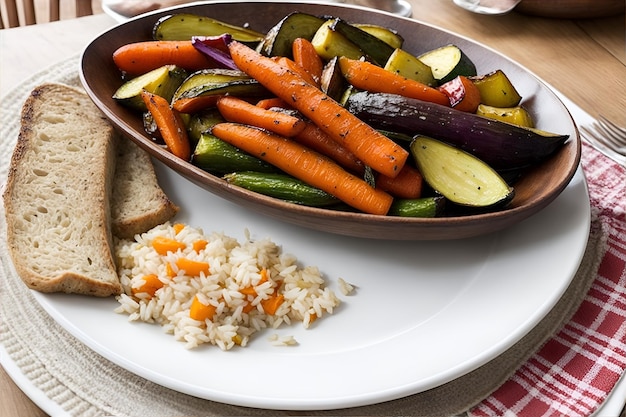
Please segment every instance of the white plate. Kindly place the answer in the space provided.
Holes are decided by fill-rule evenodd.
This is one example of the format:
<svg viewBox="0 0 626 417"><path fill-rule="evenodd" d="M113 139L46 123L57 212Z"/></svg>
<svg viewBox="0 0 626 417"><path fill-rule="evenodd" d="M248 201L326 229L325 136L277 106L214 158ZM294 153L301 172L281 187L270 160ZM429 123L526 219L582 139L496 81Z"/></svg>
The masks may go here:
<svg viewBox="0 0 626 417"><path fill-rule="evenodd" d="M283 251L295 254L303 264L319 266L343 303L334 315L325 317L307 331L297 325L277 330L280 335L294 335L300 345L293 347L273 347L267 339L274 331L261 332L247 347L225 352L211 346L188 351L157 325L127 322L127 317L113 313L116 301L71 295L34 293L38 302L68 331L99 354L130 371L166 387L206 399L237 405L274 409L310 410L359 406L395 399L433 388L463 375L499 355L533 328L555 304L570 283L584 252L591 219L586 185L580 168L569 186L550 206L531 218L503 232L466 240L430 242L390 242L366 240L320 233L266 218L212 195L158 164L159 179L170 196L183 207L178 219L208 231L218 230L242 239L246 227L256 239L268 237L283 246ZM339 276L358 287L354 295L342 297L336 283Z"/></svg>

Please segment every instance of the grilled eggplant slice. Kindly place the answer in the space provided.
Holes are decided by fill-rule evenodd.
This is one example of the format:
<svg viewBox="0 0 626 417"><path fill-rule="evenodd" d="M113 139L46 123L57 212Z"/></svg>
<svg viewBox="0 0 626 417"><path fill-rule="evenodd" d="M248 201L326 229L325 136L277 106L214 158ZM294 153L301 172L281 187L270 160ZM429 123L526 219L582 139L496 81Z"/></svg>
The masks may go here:
<svg viewBox="0 0 626 417"><path fill-rule="evenodd" d="M446 143L424 136L417 136L411 145L411 152L417 165L425 180L433 189L455 204L475 208L500 207L511 201L514 195L514 191L498 173L487 164L472 155Z"/></svg>
<svg viewBox="0 0 626 417"><path fill-rule="evenodd" d="M435 104L391 94L362 92L353 93L347 100L346 108L358 117L378 129L414 135L421 134L441 140L473 154L497 170L504 169L523 168L538 163L551 155L565 143L570 136L521 127L497 120L487 118Z"/></svg>

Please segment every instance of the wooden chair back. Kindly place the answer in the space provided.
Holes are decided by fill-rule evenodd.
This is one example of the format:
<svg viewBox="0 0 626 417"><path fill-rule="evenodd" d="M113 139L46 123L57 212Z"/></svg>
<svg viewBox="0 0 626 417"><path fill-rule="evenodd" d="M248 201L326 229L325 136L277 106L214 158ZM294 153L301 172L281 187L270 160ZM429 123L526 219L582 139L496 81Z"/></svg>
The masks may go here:
<svg viewBox="0 0 626 417"><path fill-rule="evenodd" d="M20 2L16 0L3 0L0 2L3 6L0 10L0 29L35 24L39 22L59 21L61 13L61 2L64 8L69 5L69 1L53 0L24 0ZM75 0L74 17L84 16L93 14L93 12L91 0ZM35 6L41 3L46 4L47 1L49 13L47 20L37 15ZM20 19L20 9L23 14ZM20 8L18 3L22 3Z"/></svg>

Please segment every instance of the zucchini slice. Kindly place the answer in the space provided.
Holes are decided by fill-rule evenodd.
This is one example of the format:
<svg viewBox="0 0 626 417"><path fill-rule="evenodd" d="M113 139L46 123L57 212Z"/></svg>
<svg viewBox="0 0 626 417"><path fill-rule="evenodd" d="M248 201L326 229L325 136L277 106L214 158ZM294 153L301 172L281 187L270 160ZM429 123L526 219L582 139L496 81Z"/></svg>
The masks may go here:
<svg viewBox="0 0 626 417"><path fill-rule="evenodd" d="M259 52L264 55L269 56L283 56L292 58L292 47L293 41L297 38L304 38L310 41L317 31L326 20L309 14L299 12L295 12L286 16L277 24L269 30L259 46Z"/></svg>
<svg viewBox="0 0 626 417"><path fill-rule="evenodd" d="M192 163L202 169L213 174L222 175L236 171L276 172L278 170L273 166L231 145L208 133L202 133L192 156Z"/></svg>
<svg viewBox="0 0 626 417"><path fill-rule="evenodd" d="M503 205L511 201L514 195L514 191L499 174L484 162L470 154L452 146L437 140L423 136L417 136L411 145L411 152L419 169L427 183L436 191L452 202L462 206L484 208Z"/></svg>
<svg viewBox="0 0 626 417"><path fill-rule="evenodd" d="M413 55L403 50L398 48L392 54L389 58L384 67L388 71L394 72L406 78L414 80L430 86L437 86L437 82L434 77L431 68Z"/></svg>
<svg viewBox="0 0 626 417"><path fill-rule="evenodd" d="M246 43L257 43L263 41L265 34L240 26L233 25L204 16L184 13L171 15L165 16L157 21L153 28L153 38L156 40L189 40L194 36L218 36L227 33L231 35L232 39Z"/></svg>
<svg viewBox="0 0 626 417"><path fill-rule="evenodd" d="M114 93L113 98L122 104L141 111L145 111L146 107L141 97L141 92L145 90L165 98L170 102L175 92L187 77L187 72L183 69L174 65L166 65L161 67L127 81Z"/></svg>
<svg viewBox="0 0 626 417"><path fill-rule="evenodd" d="M315 207L323 207L338 204L340 200L328 193L310 185L287 174L277 173L245 172L234 172L224 175L223 178L230 183L261 194L276 198L296 204Z"/></svg>
<svg viewBox="0 0 626 417"><path fill-rule="evenodd" d="M371 24L354 24L352 25L376 37L389 45L394 49L401 48L404 42L404 38L395 31L391 29L382 26Z"/></svg>
<svg viewBox="0 0 626 417"><path fill-rule="evenodd" d="M363 51L368 58L380 66L384 66L395 49L385 42L373 35L339 18L335 18L331 26L336 31L341 34L347 39L359 47L359 49Z"/></svg>
<svg viewBox="0 0 626 417"><path fill-rule="evenodd" d="M238 96L259 97L266 96L270 93L257 81L251 78L243 72L238 70L216 69L206 69L194 73L187 77L174 94L172 102L182 98L191 98L201 96L226 94L227 93Z"/></svg>
<svg viewBox="0 0 626 417"><path fill-rule="evenodd" d="M445 206L445 198L441 196L437 196L433 197L426 197L415 199L395 199L390 208L388 215L393 216L431 218L441 216Z"/></svg>
<svg viewBox="0 0 626 417"><path fill-rule="evenodd" d="M441 84L451 80L460 75L469 77L478 75L474 63L470 59L460 48L455 45L450 44L425 53L419 56L418 59L431 68L434 78Z"/></svg>
<svg viewBox="0 0 626 417"><path fill-rule="evenodd" d="M358 59L365 55L365 52L360 49L356 44L352 42L342 34L335 30L334 23L336 19L329 19L322 24L316 32L311 42L319 56L328 61L338 56L345 56L352 59Z"/></svg>
<svg viewBox="0 0 626 417"><path fill-rule="evenodd" d="M199 142L202 134L209 132L214 125L225 121L216 107L211 107L202 111L193 113L188 115L189 119L187 126L188 135L191 141L196 144Z"/></svg>

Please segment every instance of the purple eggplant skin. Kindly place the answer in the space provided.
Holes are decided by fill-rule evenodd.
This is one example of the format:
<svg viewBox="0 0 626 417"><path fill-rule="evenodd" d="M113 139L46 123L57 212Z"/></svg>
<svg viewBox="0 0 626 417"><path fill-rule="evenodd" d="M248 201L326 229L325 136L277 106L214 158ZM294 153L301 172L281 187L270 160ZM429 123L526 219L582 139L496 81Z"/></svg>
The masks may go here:
<svg viewBox="0 0 626 417"><path fill-rule="evenodd" d="M497 170L519 169L531 166L547 158L561 147L568 139L570 135L543 135L531 130L507 123L460 111L449 107L392 94L364 92L353 93L346 102L346 108L362 120L377 129L393 131L414 136L420 134L444 141L476 156Z"/></svg>

